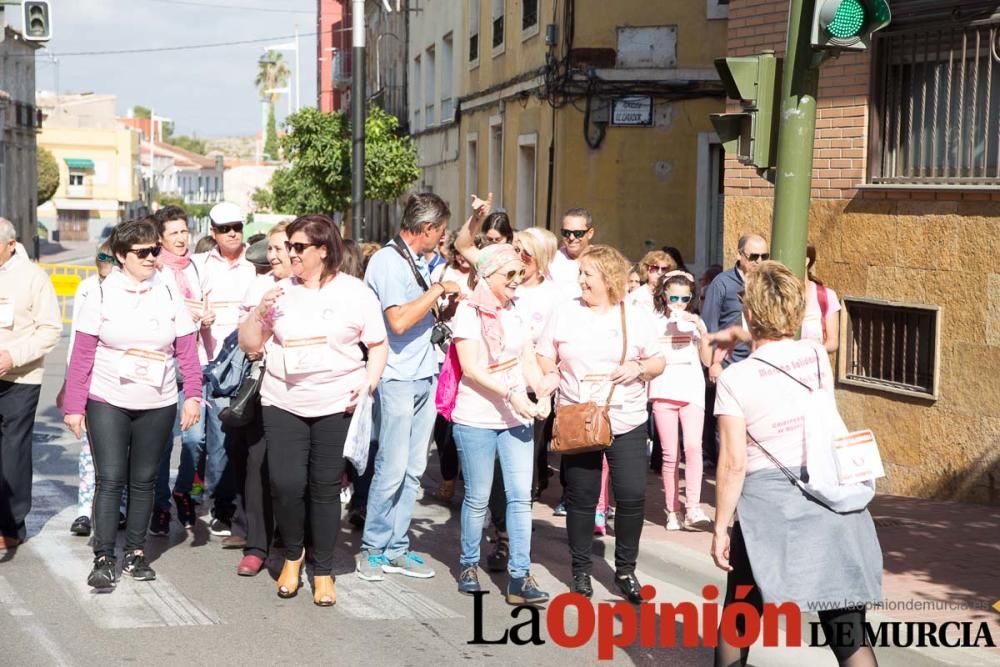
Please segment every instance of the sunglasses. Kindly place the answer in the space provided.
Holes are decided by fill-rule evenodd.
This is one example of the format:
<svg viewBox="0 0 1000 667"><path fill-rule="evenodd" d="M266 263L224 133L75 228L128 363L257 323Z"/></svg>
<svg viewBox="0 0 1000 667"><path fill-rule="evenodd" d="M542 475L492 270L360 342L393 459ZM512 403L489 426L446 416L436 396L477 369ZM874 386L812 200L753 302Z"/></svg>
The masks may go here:
<svg viewBox="0 0 1000 667"><path fill-rule="evenodd" d="M134 253L138 259L143 260L150 256L157 257L160 253L162 249L160 245L138 249L133 248L128 251L130 253Z"/></svg>
<svg viewBox="0 0 1000 667"><path fill-rule="evenodd" d="M692 299L691 295L684 296L672 295L668 295L667 299L671 303L689 303Z"/></svg>
<svg viewBox="0 0 1000 667"><path fill-rule="evenodd" d="M766 261L769 259L770 255L769 253L750 253L752 254L741 253L751 262Z"/></svg>
<svg viewBox="0 0 1000 667"><path fill-rule="evenodd" d="M671 270L671 267L667 266L664 266L647 264L646 267L648 272L666 272Z"/></svg>
<svg viewBox="0 0 1000 667"><path fill-rule="evenodd" d="M244 223L230 223L232 224L218 225L213 225L213 229L216 233L227 234L231 231L235 231L237 233L242 233L244 228Z"/></svg>
<svg viewBox="0 0 1000 667"><path fill-rule="evenodd" d="M572 237L578 239L582 239L586 235L589 230L577 230L561 229L561 237L568 239Z"/></svg>
<svg viewBox="0 0 1000 667"><path fill-rule="evenodd" d="M313 243L296 242L294 243L285 240L284 246L285 244L286 251L290 253L293 249L297 255L303 254L306 248L313 247L317 247L321 244Z"/></svg>
<svg viewBox="0 0 1000 667"><path fill-rule="evenodd" d="M96 256L96 261L104 263L111 263L115 261L112 255L100 252Z"/></svg>
<svg viewBox="0 0 1000 667"><path fill-rule="evenodd" d="M508 271L505 275L507 283L508 282L512 281L516 276L519 280L523 280L526 274L525 269L521 269L515 270Z"/></svg>
<svg viewBox="0 0 1000 667"><path fill-rule="evenodd" d="M526 263L534 257L528 251L523 248L517 248L517 252L518 252L522 260Z"/></svg>

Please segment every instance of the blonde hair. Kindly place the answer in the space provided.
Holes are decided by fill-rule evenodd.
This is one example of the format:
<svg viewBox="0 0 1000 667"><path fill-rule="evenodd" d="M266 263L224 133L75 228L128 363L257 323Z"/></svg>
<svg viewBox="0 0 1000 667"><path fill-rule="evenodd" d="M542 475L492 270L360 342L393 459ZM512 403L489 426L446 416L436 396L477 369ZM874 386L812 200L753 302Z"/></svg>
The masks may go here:
<svg viewBox="0 0 1000 667"><path fill-rule="evenodd" d="M282 221L273 226L268 232L268 237L278 233L287 233L287 227L291 224L287 221Z"/></svg>
<svg viewBox="0 0 1000 667"><path fill-rule="evenodd" d="M533 227L515 233L515 238L521 245L534 259L539 273L543 276L547 275L549 266L558 249L558 241L555 235L550 231L542 228Z"/></svg>
<svg viewBox="0 0 1000 667"><path fill-rule="evenodd" d="M646 253L643 257L639 264L639 272L640 280L643 285L647 284L649 275L647 266L652 264L655 265L662 265L671 267L666 272L676 270L678 267L674 259L668 254L661 250L654 250Z"/></svg>
<svg viewBox="0 0 1000 667"><path fill-rule="evenodd" d="M607 287L609 303L616 306L627 293L627 277L631 267L627 259L616 249L609 245L591 245L580 255L581 263L585 258L594 266L601 275Z"/></svg>
<svg viewBox="0 0 1000 667"><path fill-rule="evenodd" d="M756 269L748 273L746 278L743 302L750 334L754 340L781 339L794 336L801 326L805 311L805 296L803 283L782 264L774 261L764 261Z"/></svg>

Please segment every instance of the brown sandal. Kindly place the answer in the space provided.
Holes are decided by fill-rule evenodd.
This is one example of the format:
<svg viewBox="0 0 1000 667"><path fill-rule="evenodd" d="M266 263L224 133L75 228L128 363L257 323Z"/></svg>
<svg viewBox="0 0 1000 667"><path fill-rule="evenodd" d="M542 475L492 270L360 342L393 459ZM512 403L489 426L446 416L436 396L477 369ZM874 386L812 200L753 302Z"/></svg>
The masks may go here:
<svg viewBox="0 0 1000 667"><path fill-rule="evenodd" d="M323 576L315 576L313 582L313 588L314 592L313 601L315 605L323 607L333 606L336 602L336 590L333 578L329 575Z"/></svg>
<svg viewBox="0 0 1000 667"><path fill-rule="evenodd" d="M292 561L286 559L280 574L277 580L277 593L278 597L285 599L291 598L296 596L301 583L300 576L300 570L304 560L305 554L304 549L302 554L298 560Z"/></svg>

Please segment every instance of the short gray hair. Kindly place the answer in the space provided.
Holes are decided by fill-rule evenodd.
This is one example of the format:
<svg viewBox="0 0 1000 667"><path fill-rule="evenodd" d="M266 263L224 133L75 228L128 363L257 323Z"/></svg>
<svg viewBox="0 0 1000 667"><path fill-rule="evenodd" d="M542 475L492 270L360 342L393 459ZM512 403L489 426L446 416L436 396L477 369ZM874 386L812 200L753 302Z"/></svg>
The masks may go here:
<svg viewBox="0 0 1000 667"><path fill-rule="evenodd" d="M7 218L0 217L0 242L5 243L16 239L17 235L14 225Z"/></svg>
<svg viewBox="0 0 1000 667"><path fill-rule="evenodd" d="M741 252L745 251L746 246L750 240L755 239L759 239L766 244L768 241L758 234L745 234L739 238L738 243L738 251Z"/></svg>
<svg viewBox="0 0 1000 667"><path fill-rule="evenodd" d="M413 234L419 234L425 225L436 227L447 223L451 215L450 209L441 197L433 193L426 192L411 194L405 206L400 224L400 230Z"/></svg>
<svg viewBox="0 0 1000 667"><path fill-rule="evenodd" d="M585 208L571 208L564 213L563 218L570 217L579 217L584 219L587 229L593 228L593 217L589 210Z"/></svg>

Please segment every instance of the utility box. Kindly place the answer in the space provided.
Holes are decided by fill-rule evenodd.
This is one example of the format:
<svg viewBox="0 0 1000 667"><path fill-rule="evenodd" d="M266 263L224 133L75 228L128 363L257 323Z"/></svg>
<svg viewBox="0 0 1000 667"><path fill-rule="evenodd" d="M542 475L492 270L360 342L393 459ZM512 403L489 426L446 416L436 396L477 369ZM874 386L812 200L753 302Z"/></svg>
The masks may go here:
<svg viewBox="0 0 1000 667"><path fill-rule="evenodd" d="M715 60L715 65L729 98L739 100L743 110L736 113L711 114L711 120L727 153L735 155L740 163L754 166L759 170L772 169L775 164L777 141L777 123L780 105L781 60L770 51L754 56L721 58Z"/></svg>

